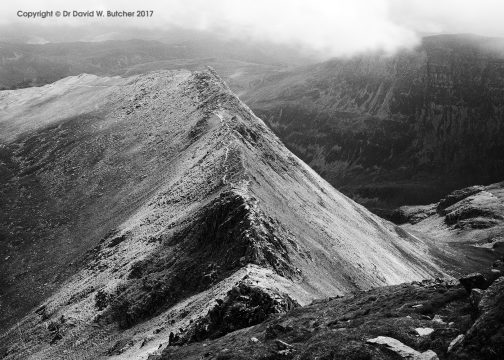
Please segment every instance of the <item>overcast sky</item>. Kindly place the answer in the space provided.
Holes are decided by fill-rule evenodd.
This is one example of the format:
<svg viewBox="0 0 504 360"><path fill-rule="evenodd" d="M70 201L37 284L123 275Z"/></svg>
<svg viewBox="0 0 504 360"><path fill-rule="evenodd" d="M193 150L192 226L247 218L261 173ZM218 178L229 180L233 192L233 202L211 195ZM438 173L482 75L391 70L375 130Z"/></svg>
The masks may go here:
<svg viewBox="0 0 504 360"><path fill-rule="evenodd" d="M2 0L0 4L0 24L38 24L46 26L64 24L69 26L86 25L128 25L149 28L168 28L175 25L190 29L218 31L224 34L241 38L250 38L294 45L325 52L331 56L348 55L358 52L381 49L390 52L402 47L410 47L416 44L421 34L453 33L470 33L492 36L504 36L504 0L498 0L156 0L79 0L22 0L10 1ZM147 19L57 19L33 20L17 17L16 11L61 10L154 10L154 17Z"/></svg>

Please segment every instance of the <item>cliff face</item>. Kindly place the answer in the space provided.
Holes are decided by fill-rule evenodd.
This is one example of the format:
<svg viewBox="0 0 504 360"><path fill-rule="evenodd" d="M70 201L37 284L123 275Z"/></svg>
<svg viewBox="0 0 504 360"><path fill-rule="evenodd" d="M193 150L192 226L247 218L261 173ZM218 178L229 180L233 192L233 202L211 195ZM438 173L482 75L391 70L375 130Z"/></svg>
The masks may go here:
<svg viewBox="0 0 504 360"><path fill-rule="evenodd" d="M228 88L213 72L166 71L125 78L103 78L92 75L70 77L43 87L1 92L0 140L2 144L0 171L2 183L1 232L2 313L4 324L18 324L1 336L2 352L8 359L43 358L66 358L68 349L82 358L99 358L105 354L138 359L169 343L184 343L215 336L263 321L269 314L282 312L315 299L372 287L443 276L429 245L374 215L340 193L284 147L277 137Z"/></svg>
<svg viewBox="0 0 504 360"><path fill-rule="evenodd" d="M499 40L460 35L425 38L421 46L414 51L404 51L392 57L380 56L363 56L347 60L336 60L283 74L264 82L243 97L249 106L270 125L291 150L308 163L333 185L370 207L390 207L407 203L415 204L432 202L446 192L476 183L488 183L501 180L504 173L504 150L502 140L504 133L504 42Z"/></svg>

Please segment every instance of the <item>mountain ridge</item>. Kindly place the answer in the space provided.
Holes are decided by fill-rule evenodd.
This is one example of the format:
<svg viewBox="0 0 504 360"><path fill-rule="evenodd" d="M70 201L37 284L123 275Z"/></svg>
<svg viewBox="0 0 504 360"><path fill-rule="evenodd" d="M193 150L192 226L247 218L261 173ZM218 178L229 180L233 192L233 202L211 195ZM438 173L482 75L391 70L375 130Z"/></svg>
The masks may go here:
<svg viewBox="0 0 504 360"><path fill-rule="evenodd" d="M105 349L112 354L126 346L121 357L139 358L172 341L185 341L225 333L245 325L235 318L215 320L219 307L230 311L240 305L244 324L255 324L271 313L282 312L317 298L338 295L355 290L445 275L427 243L411 236L339 193L282 145L279 139L230 90L213 71L193 72L181 71L156 72L127 78L101 78L89 75L67 78L43 87L2 92L1 126L3 138L2 175L7 187L2 193L10 200L4 203L2 255L8 258L1 269L8 275L2 287L10 290L1 300L20 303L24 291L46 282L45 291L23 305L24 312L49 295L42 305L2 336L8 358L35 356L62 358L65 347L92 358L102 356ZM128 340L135 344L149 338L149 346L127 347ZM73 274L62 270L70 263L75 263ZM40 250L61 256L41 256ZM30 262L28 272L18 266ZM12 314L14 308L7 306L5 313ZM29 218L33 226L22 228ZM10 321L21 315L18 309Z"/></svg>

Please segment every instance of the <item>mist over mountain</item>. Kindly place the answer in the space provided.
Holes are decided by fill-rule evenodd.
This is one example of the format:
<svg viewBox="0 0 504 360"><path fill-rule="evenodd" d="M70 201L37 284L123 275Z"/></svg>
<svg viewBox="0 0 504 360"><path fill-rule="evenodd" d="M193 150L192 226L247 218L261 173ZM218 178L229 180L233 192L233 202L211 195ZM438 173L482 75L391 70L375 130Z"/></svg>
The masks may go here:
<svg viewBox="0 0 504 360"><path fill-rule="evenodd" d="M145 1L140 6L156 16L145 18L25 18L17 12L72 9L72 1L50 0L38 5L24 0L0 6L0 358L8 360L84 359L199 360L399 360L496 360L504 357L504 43L500 1L430 0L274 1L195 0ZM131 3L115 0L89 0L79 11L97 10L130 11Z"/></svg>

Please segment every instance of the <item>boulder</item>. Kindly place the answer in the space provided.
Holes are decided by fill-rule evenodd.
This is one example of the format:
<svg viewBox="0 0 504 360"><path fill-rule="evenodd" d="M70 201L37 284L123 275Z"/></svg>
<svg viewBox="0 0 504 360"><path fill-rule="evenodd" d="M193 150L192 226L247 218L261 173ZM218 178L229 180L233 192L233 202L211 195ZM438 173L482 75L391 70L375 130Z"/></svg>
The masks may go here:
<svg viewBox="0 0 504 360"><path fill-rule="evenodd" d="M494 268L493 267L487 275L487 281L488 285L490 285L496 280L502 276L502 271L498 269Z"/></svg>
<svg viewBox="0 0 504 360"><path fill-rule="evenodd" d="M475 308L478 309L478 306L484 294L484 291L480 289L476 288L472 288L474 289L471 289L470 295L469 297L471 305Z"/></svg>
<svg viewBox="0 0 504 360"><path fill-rule="evenodd" d="M485 277L480 273L471 273L459 279L460 282L464 287L468 293L474 288L485 289L487 283Z"/></svg>
<svg viewBox="0 0 504 360"><path fill-rule="evenodd" d="M415 330L418 334L420 336L427 336L431 334L435 330L432 328L416 328Z"/></svg>
<svg viewBox="0 0 504 360"><path fill-rule="evenodd" d="M275 343L276 345L278 350L285 350L293 348L291 347L293 346L281 340L277 339L276 338Z"/></svg>
<svg viewBox="0 0 504 360"><path fill-rule="evenodd" d="M386 347L389 350L396 353L404 359L411 360L438 360L437 354L431 350L428 350L422 353L419 352L407 346L401 342L396 339L388 337L382 336L377 336L379 337L367 340L368 343L382 345Z"/></svg>
<svg viewBox="0 0 504 360"><path fill-rule="evenodd" d="M456 347L452 347L452 351L455 356L454 358L467 359L495 360L504 358L504 279L502 276L492 284L484 293L479 303L478 308L480 315L465 335L462 344Z"/></svg>
<svg viewBox="0 0 504 360"><path fill-rule="evenodd" d="M449 353L455 348L461 344L464 339L464 335L460 334L450 342L447 352Z"/></svg>
<svg viewBox="0 0 504 360"><path fill-rule="evenodd" d="M484 293L478 304L478 308L482 314L483 313L493 310L502 306L502 304L499 304L499 298L501 298L504 293L504 278L502 277L494 282Z"/></svg>

